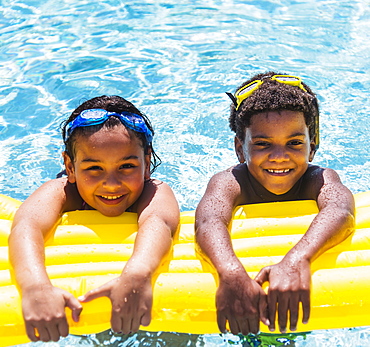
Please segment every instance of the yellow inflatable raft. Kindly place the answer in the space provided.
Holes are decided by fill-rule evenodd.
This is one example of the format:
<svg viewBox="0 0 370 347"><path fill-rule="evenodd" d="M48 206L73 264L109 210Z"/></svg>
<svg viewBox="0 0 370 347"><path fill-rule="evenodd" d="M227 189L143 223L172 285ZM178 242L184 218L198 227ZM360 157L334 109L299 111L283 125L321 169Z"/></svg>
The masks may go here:
<svg viewBox="0 0 370 347"><path fill-rule="evenodd" d="M131 255L137 229L136 214L126 213L119 217L105 217L95 211L77 211L64 214L54 236L46 241L46 264L48 273L54 284L72 293L77 297L117 276ZM299 324L298 331L349 327L370 325L370 192L356 195L356 232L341 244L322 255L312 265L312 304L311 319L307 325ZM196 254L194 244L194 212L186 212L181 214L181 225L175 239L172 252L163 263L154 282L154 298L151 325L144 330L153 331L169 331L199 334L218 333L216 321L215 296L217 278L213 269ZM315 201L299 201L242 206L236 210L231 231L235 250L248 272L253 276L264 266L278 262L282 257L302 236L317 212ZM20 202L5 196L0 196L0 346L7 346L27 342L21 310L21 302L8 260L7 240L14 214ZM111 304L107 298L101 298L85 304L79 323L72 322L67 308L71 334L90 334L109 329ZM267 331L263 324L260 329Z"/></svg>

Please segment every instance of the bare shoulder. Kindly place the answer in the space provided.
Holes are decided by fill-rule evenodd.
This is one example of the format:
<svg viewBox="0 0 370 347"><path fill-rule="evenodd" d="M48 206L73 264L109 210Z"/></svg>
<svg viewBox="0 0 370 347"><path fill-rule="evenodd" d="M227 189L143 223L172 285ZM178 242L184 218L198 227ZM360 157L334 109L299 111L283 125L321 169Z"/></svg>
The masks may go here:
<svg viewBox="0 0 370 347"><path fill-rule="evenodd" d="M144 185L144 189L163 189L168 190L168 189L172 191L172 190L168 184L160 180L152 178L152 179L147 180Z"/></svg>
<svg viewBox="0 0 370 347"><path fill-rule="evenodd" d="M320 188L325 188L329 186L337 186L338 188L345 187L342 183L340 178L338 174L335 170L329 168L325 168L317 166L312 166L308 169L310 170L309 178L311 182L315 182L319 184Z"/></svg>
<svg viewBox="0 0 370 347"><path fill-rule="evenodd" d="M173 233L176 230L178 226L180 216L180 212L178 204L172 189L164 182L154 179L150 179L145 182L143 191L140 197L132 207L132 211L137 213L139 226L144 225L148 220L151 223L158 223L158 225L166 224Z"/></svg>
<svg viewBox="0 0 370 347"><path fill-rule="evenodd" d="M313 179L322 179L324 184L327 183L331 182L336 183L341 183L339 176L335 170L314 165L313 165L309 167L310 173L310 178Z"/></svg>
<svg viewBox="0 0 370 347"><path fill-rule="evenodd" d="M215 174L210 180L207 186L207 189L205 195L210 194L216 194L214 195L220 194L222 195L227 194L240 193L240 186L238 182L237 177L239 170L239 166L235 166L228 169Z"/></svg>
<svg viewBox="0 0 370 347"><path fill-rule="evenodd" d="M176 198L172 190L168 184L162 181L155 179L150 179L145 182L144 186L143 191L140 197L133 207L136 212L140 214L142 212L146 209L156 210L158 214L158 210L162 210L175 211L179 210Z"/></svg>
<svg viewBox="0 0 370 347"><path fill-rule="evenodd" d="M319 192L317 201L320 209L331 204L352 211L354 210L354 198L352 193L342 182L338 174L335 170L328 168L319 168L322 170L315 170L317 177L322 180L322 184ZM314 174L315 177L315 171Z"/></svg>
<svg viewBox="0 0 370 347"><path fill-rule="evenodd" d="M53 179L48 181L44 183L29 196L22 205L22 206L28 203L32 203L37 205L39 204L48 203L52 200L59 200L57 201L65 200L65 188L68 182L66 178L59 178L57 179Z"/></svg>
<svg viewBox="0 0 370 347"><path fill-rule="evenodd" d="M216 218L227 221L231 218L232 212L241 194L241 189L237 179L237 174L238 166L236 166L220 172L214 175L210 180L203 196L196 210L196 217L198 221L203 219Z"/></svg>
<svg viewBox="0 0 370 347"><path fill-rule="evenodd" d="M146 181L145 180L143 191L139 199L139 202L144 201L150 199L150 200L155 199L170 199L174 198L174 195L172 190L168 184L162 181L155 179L150 179Z"/></svg>
<svg viewBox="0 0 370 347"><path fill-rule="evenodd" d="M322 173L324 180L324 184L332 184L339 185L344 187L338 174L335 170L328 168L324 168Z"/></svg>
<svg viewBox="0 0 370 347"><path fill-rule="evenodd" d="M59 219L62 213L65 212L65 207L67 202L68 190L68 186L69 184L66 178L60 178L58 179L54 179L46 182L42 185L24 201L16 213L12 227L12 230L19 228L26 230L36 230L40 231L45 235L51 231Z"/></svg>
<svg viewBox="0 0 370 347"><path fill-rule="evenodd" d="M44 213L62 213L64 212L78 209L81 205L81 199L75 186L75 185L69 183L66 177L59 178L50 180L41 185L38 189L29 196L21 206L20 210L32 210L36 215L38 211L44 211Z"/></svg>

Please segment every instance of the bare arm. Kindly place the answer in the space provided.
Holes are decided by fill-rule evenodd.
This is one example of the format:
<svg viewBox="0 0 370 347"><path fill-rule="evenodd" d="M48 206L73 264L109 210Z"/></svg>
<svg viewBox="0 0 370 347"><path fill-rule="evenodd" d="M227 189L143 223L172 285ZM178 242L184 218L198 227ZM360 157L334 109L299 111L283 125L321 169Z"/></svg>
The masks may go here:
<svg viewBox="0 0 370 347"><path fill-rule="evenodd" d="M44 237L54 229L60 217L65 201L65 179L48 181L32 194L20 207L15 216L9 240L9 254L11 263L14 269L16 279L22 294L22 308L28 337L33 341L58 341L61 336L68 336L68 326L65 315L65 305L73 309L73 318L77 321L82 305L70 294L58 288L53 287L46 272L45 264Z"/></svg>
<svg viewBox="0 0 370 347"><path fill-rule="evenodd" d="M216 296L217 317L219 329L224 333L227 320L233 334L241 333L245 334L258 332L260 315L265 324L268 324L263 313L265 309L265 295L260 286L249 277L233 249L228 228L232 218L233 211L241 194L239 185L231 171L223 171L212 178L202 199L196 211L196 240L203 253L207 256L215 267L219 276L219 285Z"/></svg>
<svg viewBox="0 0 370 347"><path fill-rule="evenodd" d="M311 262L324 252L347 238L354 230L354 200L352 194L341 182L337 174L332 169L325 169L322 173L323 184L319 192L317 202L320 211L301 240L289 251L280 263L262 269L255 279L261 284L266 281L270 282L268 298L269 310L270 330L275 330L275 317L277 312L280 331L285 333L287 324L287 312L290 311L290 330L295 330L298 319L299 303L302 302L304 323L308 322L310 311L310 283L311 277L310 266Z"/></svg>
<svg viewBox="0 0 370 347"><path fill-rule="evenodd" d="M108 296L112 303L111 327L116 332L126 334L137 331L141 325L149 325L151 320L152 296L152 277L171 247L172 243L172 236L178 227L179 219L179 208L172 191L167 184L153 180L146 183L145 192L138 206L138 222L139 228L135 242L133 254L124 268L120 277L109 282L102 286L87 293L84 297L80 298L81 301L88 301L101 296Z"/></svg>

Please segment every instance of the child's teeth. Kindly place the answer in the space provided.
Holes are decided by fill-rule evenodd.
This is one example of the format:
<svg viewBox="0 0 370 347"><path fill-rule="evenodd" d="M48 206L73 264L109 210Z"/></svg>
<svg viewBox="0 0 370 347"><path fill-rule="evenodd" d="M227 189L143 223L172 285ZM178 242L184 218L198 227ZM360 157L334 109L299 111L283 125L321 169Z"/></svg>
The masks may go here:
<svg viewBox="0 0 370 347"><path fill-rule="evenodd" d="M282 169L278 170L268 169L269 172L274 173L284 173L289 172L289 169Z"/></svg>
<svg viewBox="0 0 370 347"><path fill-rule="evenodd" d="M112 200L120 198L122 195L120 196L101 196L104 198L110 200Z"/></svg>

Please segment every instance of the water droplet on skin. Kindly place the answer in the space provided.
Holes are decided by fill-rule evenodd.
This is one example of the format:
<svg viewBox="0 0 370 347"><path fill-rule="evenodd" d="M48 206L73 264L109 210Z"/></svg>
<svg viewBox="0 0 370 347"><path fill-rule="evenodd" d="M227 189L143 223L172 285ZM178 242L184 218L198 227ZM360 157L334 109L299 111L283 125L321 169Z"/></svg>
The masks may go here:
<svg viewBox="0 0 370 347"><path fill-rule="evenodd" d="M127 304L128 299L127 301L127 297L125 297L124 299L124 303L125 301Z"/></svg>

